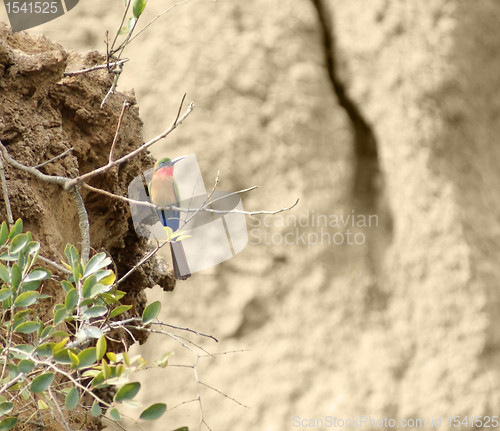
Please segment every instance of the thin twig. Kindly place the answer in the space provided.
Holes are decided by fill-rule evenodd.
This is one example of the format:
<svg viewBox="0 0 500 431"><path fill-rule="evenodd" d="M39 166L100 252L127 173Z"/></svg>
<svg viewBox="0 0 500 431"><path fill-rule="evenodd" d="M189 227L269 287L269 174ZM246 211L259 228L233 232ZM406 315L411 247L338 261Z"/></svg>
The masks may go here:
<svg viewBox="0 0 500 431"><path fill-rule="evenodd" d="M67 431L71 431L71 429L68 424L60 407L58 402L55 398L51 390L50 385L48 389L48 390L50 398L52 399L60 415L64 425Z"/></svg>
<svg viewBox="0 0 500 431"><path fill-rule="evenodd" d="M202 208L206 207L210 200L217 187L220 180L220 171L218 171L214 186L201 207L196 210L194 214L185 221L184 225L185 225L195 217Z"/></svg>
<svg viewBox="0 0 500 431"><path fill-rule="evenodd" d="M121 64L120 64L111 72L115 74L115 76L112 85L110 89L106 95L101 103L100 108L102 109L110 95L113 94L117 86L118 82L118 80L123 70L123 68Z"/></svg>
<svg viewBox="0 0 500 431"><path fill-rule="evenodd" d="M108 163L112 163L113 161L113 154L118 138L124 114L126 109L130 104L126 99L123 104L117 127L113 141L110 151L109 156Z"/></svg>
<svg viewBox="0 0 500 431"><path fill-rule="evenodd" d="M57 156L56 156L49 160L39 164L33 167L33 168L38 169L61 158L65 156L69 153L74 150L74 147L71 147L62 153Z"/></svg>
<svg viewBox="0 0 500 431"><path fill-rule="evenodd" d="M88 179L106 172L114 167L127 161L144 151L149 147L167 136L181 124L187 118L194 108L194 103L191 102L185 113L164 132L146 143L145 143L135 150L128 154L106 165L71 180L64 187L68 189Z"/></svg>
<svg viewBox="0 0 500 431"><path fill-rule="evenodd" d="M39 255L38 254L38 259L42 260L42 261L51 265L60 271L67 274L72 274L72 272L63 266L43 256Z"/></svg>
<svg viewBox="0 0 500 431"><path fill-rule="evenodd" d="M216 392L233 401L243 407L249 409L251 408L239 402L233 398L214 388L210 386L203 382L199 381L200 384L205 386L210 389L211 389Z"/></svg>
<svg viewBox="0 0 500 431"><path fill-rule="evenodd" d="M189 2L191 0L185 0L175 4L163 12L158 15L143 28L133 37L127 42L127 44L131 42L138 36L155 21L163 15L167 13L174 8L185 3Z"/></svg>
<svg viewBox="0 0 500 431"><path fill-rule="evenodd" d="M126 279L135 271L142 265L147 261L154 255L163 247L169 243L170 242L164 242L163 244L159 245L153 250L147 254L144 258L135 265L124 275L116 282L117 286L119 285Z"/></svg>
<svg viewBox="0 0 500 431"><path fill-rule="evenodd" d="M81 255L82 261L85 265L88 262L90 253L90 228L88 216L83 200L76 186L69 191L72 196L77 208L77 212L79 219L79 226L81 237Z"/></svg>
<svg viewBox="0 0 500 431"><path fill-rule="evenodd" d="M3 144L0 141L0 150L8 163L20 170L31 174L37 178L43 181L64 186L70 179L63 177L46 175L37 170L36 168L23 165L12 158Z"/></svg>
<svg viewBox="0 0 500 431"><path fill-rule="evenodd" d="M118 38L120 31L123 26L129 9L131 4L132 0L129 0L125 9L119 29L118 33L117 31L111 47L111 51L113 51L113 48ZM109 58L109 54L108 52L108 56Z"/></svg>
<svg viewBox="0 0 500 431"><path fill-rule="evenodd" d="M83 182L83 187L93 191L130 204L140 205L158 210L158 209L171 210L188 213L192 212L197 213L201 211L217 214L229 214L234 213L248 215L251 217L255 215L266 214L274 215L292 209L298 204L299 200L298 198L295 203L289 207L280 209L275 211L247 211L232 209L234 210L216 210L204 207L196 208L183 208L172 205L173 206L160 207L147 201L139 201L117 195L107 191L90 186ZM230 196L241 193L254 190L261 186L254 186L247 189L237 191L216 199L210 203L218 201Z"/></svg>
<svg viewBox="0 0 500 431"><path fill-rule="evenodd" d="M152 322L152 324L155 324L161 326L166 326L174 329L186 331L193 333L199 336L203 336L204 337L213 339L215 342L219 342L218 341L214 336L202 333L199 332L186 327L181 327L161 322Z"/></svg>
<svg viewBox="0 0 500 431"><path fill-rule="evenodd" d="M129 204L140 205L152 208L152 209L156 209L159 208L155 205L149 202L143 201L139 201L128 198L114 194L105 190L96 188L87 184L88 183L82 183L83 187L94 192L102 194Z"/></svg>
<svg viewBox="0 0 500 431"><path fill-rule="evenodd" d="M7 185L4 168L3 161L2 157L0 155L0 175L2 183L3 193L6 207L7 217L8 222L9 226L8 225L9 229L14 223L11 207L9 198Z"/></svg>
<svg viewBox="0 0 500 431"><path fill-rule="evenodd" d="M130 60L127 58L120 60L112 63L94 66L87 69L71 72L64 72L63 75L66 76L74 76L78 75L83 74L97 70L104 69L109 68L107 67L119 66L128 61Z"/></svg>

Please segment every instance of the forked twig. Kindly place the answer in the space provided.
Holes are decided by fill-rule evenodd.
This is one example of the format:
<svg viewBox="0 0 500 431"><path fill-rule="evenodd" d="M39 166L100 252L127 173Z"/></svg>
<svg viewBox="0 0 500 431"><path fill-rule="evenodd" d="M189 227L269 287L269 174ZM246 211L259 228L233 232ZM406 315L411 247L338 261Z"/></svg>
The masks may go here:
<svg viewBox="0 0 500 431"><path fill-rule="evenodd" d="M102 69L106 69L110 67L119 66L130 60L126 58L115 62L101 65L97 65L89 68L77 71L71 72L64 72L63 75L66 76L76 76L82 74L88 73L93 71Z"/></svg>

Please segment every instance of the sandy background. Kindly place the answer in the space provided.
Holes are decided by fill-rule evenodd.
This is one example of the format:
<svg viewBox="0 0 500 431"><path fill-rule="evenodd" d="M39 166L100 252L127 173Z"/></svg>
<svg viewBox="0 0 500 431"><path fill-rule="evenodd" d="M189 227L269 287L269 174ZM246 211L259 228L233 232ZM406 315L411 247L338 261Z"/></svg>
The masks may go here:
<svg viewBox="0 0 500 431"><path fill-rule="evenodd" d="M199 367L200 380L250 408L246 408L202 386L203 417L212 430L300 430L295 420L369 416L373 419L425 419L430 429L431 418L442 417L444 429L449 416L494 416L499 410L499 209L500 57L500 4L493 0L478 3L462 0L423 2L392 0L297 0L293 2L192 0L163 16L127 48L124 55L130 59L119 82L119 90L135 89L146 141L165 130L175 116L183 92L197 107L182 127L151 151L158 157L196 153L207 187L212 184L219 169L222 174L221 189L232 191L258 184L263 187L244 198L245 210L276 210L301 200L291 214L309 221L298 227L277 217L265 219L270 226L249 226L251 243L237 257L179 283L172 294L153 289L147 297L163 301L162 320L215 335L219 344L189 337L213 353L246 350L201 360ZM105 31L112 33L120 23L123 1L82 0L71 13L27 32L44 35L73 50L104 50ZM141 373L145 403L166 402L171 407L198 396L192 368L175 368ZM170 430L185 425L194 431L199 423L199 406L194 402L181 405L146 430ZM139 351L147 358L157 358L166 351L176 350L170 364L192 364L192 354L162 337L152 337ZM354 216L377 216L376 226L317 227L317 216ZM174 2L150 0L141 19L143 25ZM326 238L350 230L362 244L329 245ZM296 241L294 245L277 244L287 232ZM0 8L0 20L6 22L5 11ZM308 237L319 242L308 246Z"/></svg>

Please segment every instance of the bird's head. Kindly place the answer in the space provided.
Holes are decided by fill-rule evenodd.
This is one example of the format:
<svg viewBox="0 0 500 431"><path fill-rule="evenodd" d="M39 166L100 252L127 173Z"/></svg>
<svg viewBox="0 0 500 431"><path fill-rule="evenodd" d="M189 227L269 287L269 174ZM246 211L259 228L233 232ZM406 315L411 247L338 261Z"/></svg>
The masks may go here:
<svg viewBox="0 0 500 431"><path fill-rule="evenodd" d="M173 170L173 166L178 162L183 159L187 157L188 156L183 156L173 159L167 158L163 158L158 160L155 165L154 172L166 168L172 168L168 170L174 171Z"/></svg>

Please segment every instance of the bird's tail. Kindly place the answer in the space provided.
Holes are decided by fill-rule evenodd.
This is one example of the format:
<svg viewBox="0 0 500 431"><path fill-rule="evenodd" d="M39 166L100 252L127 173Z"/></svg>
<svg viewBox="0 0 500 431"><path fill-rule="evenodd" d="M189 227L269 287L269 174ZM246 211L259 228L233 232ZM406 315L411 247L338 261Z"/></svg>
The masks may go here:
<svg viewBox="0 0 500 431"><path fill-rule="evenodd" d="M170 244L175 278L178 279L185 280L191 276L190 270L187 262L187 258L181 241L176 242L171 242Z"/></svg>

